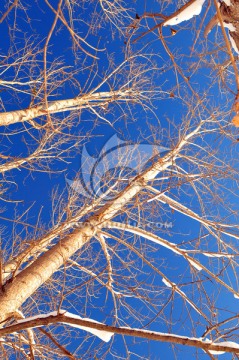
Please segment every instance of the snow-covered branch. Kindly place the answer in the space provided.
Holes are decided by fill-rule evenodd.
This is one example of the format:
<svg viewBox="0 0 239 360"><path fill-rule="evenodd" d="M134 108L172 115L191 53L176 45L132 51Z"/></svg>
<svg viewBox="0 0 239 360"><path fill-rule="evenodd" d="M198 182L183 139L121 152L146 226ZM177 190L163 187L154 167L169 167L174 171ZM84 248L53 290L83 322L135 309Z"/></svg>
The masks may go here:
<svg viewBox="0 0 239 360"><path fill-rule="evenodd" d="M239 344L232 342L223 342L217 343L210 340L198 338L182 336L173 334L133 328L120 327L110 326L100 323L88 318L84 319L77 315L61 310L60 311L47 314L43 314L21 320L16 324L0 329L0 336L4 336L21 330L39 327L57 323L63 323L90 332L99 337L106 342L110 341L113 334L118 334L126 336L130 336L163 342L168 342L170 343L191 346L205 350L206 350L213 354L232 353L236 354L239 353Z"/></svg>

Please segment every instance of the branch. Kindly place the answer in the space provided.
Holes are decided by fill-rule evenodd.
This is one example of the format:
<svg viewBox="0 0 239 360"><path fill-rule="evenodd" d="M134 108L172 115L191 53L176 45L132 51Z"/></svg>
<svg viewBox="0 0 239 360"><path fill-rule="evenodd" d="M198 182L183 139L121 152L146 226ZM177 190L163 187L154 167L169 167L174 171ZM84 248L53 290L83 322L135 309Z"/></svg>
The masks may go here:
<svg viewBox="0 0 239 360"><path fill-rule="evenodd" d="M227 342L215 343L210 340L203 341L201 338L194 338L172 334L134 328L130 328L110 326L89 320L85 320L68 316L64 310L60 310L60 313L51 315L39 315L39 317L34 317L34 319L21 321L20 323L9 326L0 330L0 336L4 336L17 331L59 323L64 323L70 325L77 325L77 326L109 333L136 337L163 342L185 345L195 347L212 353L219 352L233 353L235 354L239 353L239 344L232 342Z"/></svg>
<svg viewBox="0 0 239 360"><path fill-rule="evenodd" d="M34 107L21 110L0 113L0 126L6 126L17 123L21 122L30 121L36 118L41 116L45 116L49 114L54 114L63 112L68 111L78 110L92 107L105 105L112 101L126 101L134 99L140 95L133 90L129 89L127 90L121 90L105 92L101 92L93 94L92 93L69 99L48 102L48 106L43 105L39 105Z"/></svg>

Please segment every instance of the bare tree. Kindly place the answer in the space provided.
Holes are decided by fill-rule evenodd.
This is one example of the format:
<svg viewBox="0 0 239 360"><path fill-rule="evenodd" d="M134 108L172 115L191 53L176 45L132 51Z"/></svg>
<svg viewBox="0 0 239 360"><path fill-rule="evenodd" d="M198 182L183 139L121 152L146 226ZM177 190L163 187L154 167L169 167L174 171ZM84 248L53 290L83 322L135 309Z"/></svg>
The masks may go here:
<svg viewBox="0 0 239 360"><path fill-rule="evenodd" d="M235 129L229 124L233 109L237 111L238 83L236 59L229 44L225 49L223 35L211 33L218 40L209 45L202 35L206 17L211 8L201 1L177 2L178 9L170 7L170 2L155 2L143 8L137 2L132 10L122 1L87 1L59 0L56 5L46 0L44 4L19 1L1 4L1 25L8 41L1 54L1 114L1 217L0 310L0 345L2 358L50 359L145 358L160 358L149 345L157 340L160 353L182 358L182 351L187 351L195 358L212 358L225 352L237 359L239 353L237 304L239 297L237 274L239 229L238 222L238 170ZM141 141L112 143L96 160L82 158L81 168L87 172L88 183L77 180L66 183L67 172L83 144L94 138L94 129L101 126L112 131L132 129L133 123L151 150L149 157ZM23 204L21 182L27 182L28 192L45 192L44 188L36 189L34 184L40 175L53 180L52 196L45 205L47 216L28 204ZM184 27L176 24L174 29L166 27L185 10L198 3L207 13L189 20ZM188 31L185 27L194 29L180 48L180 40ZM40 21L45 23L45 28L38 28ZM115 55L113 45L118 47Z"/></svg>

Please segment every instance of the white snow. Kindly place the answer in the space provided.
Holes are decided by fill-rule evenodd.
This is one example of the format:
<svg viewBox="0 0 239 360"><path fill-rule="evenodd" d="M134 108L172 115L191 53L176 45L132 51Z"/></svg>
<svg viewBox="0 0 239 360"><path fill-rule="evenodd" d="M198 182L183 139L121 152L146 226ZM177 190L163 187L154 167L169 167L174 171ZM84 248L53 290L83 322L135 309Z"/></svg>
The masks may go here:
<svg viewBox="0 0 239 360"><path fill-rule="evenodd" d="M91 333L99 338L103 341L105 342L109 342L114 334L103 330L100 330L82 326L81 325L73 324L66 323L64 323L70 326L84 330ZM104 324L102 323L89 318L83 318L78 315L73 314L68 312L65 312L64 315L71 318L75 319L79 319L91 322L94 322L100 324Z"/></svg>
<svg viewBox="0 0 239 360"><path fill-rule="evenodd" d="M233 258L234 256L233 254L215 253L201 253L205 256L210 257L220 258L222 257Z"/></svg>
<svg viewBox="0 0 239 360"><path fill-rule="evenodd" d="M234 350L239 349L239 344L238 344L234 342L229 341L225 342L215 343L211 342L212 345L218 345L222 346L231 347L235 348L236 349ZM223 351L211 350L207 350L213 355L220 355L226 353Z"/></svg>
<svg viewBox="0 0 239 360"><path fill-rule="evenodd" d="M194 16L199 15L202 9L203 3L204 5L205 0L194 0L196 1L187 7L174 17L165 22L163 25L166 26L176 25L182 22L190 19Z"/></svg>
<svg viewBox="0 0 239 360"><path fill-rule="evenodd" d="M239 299L239 296L235 294L234 293L234 298Z"/></svg>
<svg viewBox="0 0 239 360"><path fill-rule="evenodd" d="M123 229L124 230L134 234L137 235L144 237L144 238L161 245L162 246L172 251L178 255L184 256L184 254L187 255L187 250L178 248L176 243L170 242L157 236L153 234L149 234L149 233L143 230L129 225L125 225ZM199 271L203 270L203 269L200 264L187 256L188 257L185 257L189 262L195 268ZM118 222L112 222L112 227L120 229L122 229L121 226L116 223Z"/></svg>
<svg viewBox="0 0 239 360"><path fill-rule="evenodd" d="M44 314L40 314L30 317L22 319L18 319L17 322L18 323L25 323L25 322L41 318L46 318L50 316L58 316L56 315L63 313L60 311L61 312L54 311L52 312L51 312Z"/></svg>
<svg viewBox="0 0 239 360"><path fill-rule="evenodd" d="M230 31L234 32L236 29L233 24L229 23L223 22L224 27L229 29ZM221 24L219 23L218 23L219 25Z"/></svg>
<svg viewBox="0 0 239 360"><path fill-rule="evenodd" d="M126 231L133 233L133 234L141 236L164 247L169 249L175 253L179 255L183 255L177 250L177 244L168 241L160 238L160 237L152 235L151 235L145 231L142 230L132 226L125 226L123 229ZM113 227L118 228L120 228L115 221L113 224ZM183 250L179 249L181 252L185 250Z"/></svg>
<svg viewBox="0 0 239 360"><path fill-rule="evenodd" d="M224 0L223 2L228 6L232 5L231 4L231 1L229 0Z"/></svg>
<svg viewBox="0 0 239 360"><path fill-rule="evenodd" d="M208 351L209 353L213 355L220 355L226 353L223 351L209 350Z"/></svg>
<svg viewBox="0 0 239 360"><path fill-rule="evenodd" d="M216 345L228 347L232 347L236 349L239 349L239 344L236 343L231 341L222 342L218 343L214 343L214 342L206 338L204 339L204 343L210 343L212 345ZM207 351L213 355L220 355L225 353L225 351L217 350L209 350Z"/></svg>
<svg viewBox="0 0 239 360"><path fill-rule="evenodd" d="M201 312L199 310L194 304L181 289L178 288L175 283L171 282L171 283L164 278L162 278L162 281L167 287L172 288L173 285L175 290L183 299L185 299L187 301L190 306L192 306L192 307L195 311L201 315Z"/></svg>
<svg viewBox="0 0 239 360"><path fill-rule="evenodd" d="M139 328L123 327L122 325L121 329L128 329L138 331L141 333L152 334L160 335L165 336L170 336L168 337L174 336L172 337L182 339L196 341L194 340L204 343L202 339L202 338L191 337L180 335L179 335L172 333L158 332L150 330L147 330Z"/></svg>
<svg viewBox="0 0 239 360"><path fill-rule="evenodd" d="M162 278L162 281L166 286L171 288L173 286L164 278Z"/></svg>
<svg viewBox="0 0 239 360"><path fill-rule="evenodd" d="M225 341L227 342L213 343L211 344L216 345L224 346L228 347L232 347L236 349L239 349L239 344L231 341Z"/></svg>
<svg viewBox="0 0 239 360"><path fill-rule="evenodd" d="M112 286L113 293L116 295L117 295L125 297L134 297L134 295L130 295L126 293L123 292L119 292L113 289L115 288Z"/></svg>
<svg viewBox="0 0 239 360"><path fill-rule="evenodd" d="M78 315L71 313L68 312L62 309L58 311L56 311L50 312L46 314L39 314L34 316L19 320L17 320L17 323L24 323L28 321L37 319L42 318L46 318L50 316L56 316L60 314L73 319L78 319L93 322L100 324L104 324L102 323L97 321L89 318L83 318ZM68 322L61 321L61 323L67 324L67 325L87 331L98 337L102 340L106 342L109 342L111 338L114 334L103 330L94 329L89 327L85 327L80 325L67 323ZM40 327L43 325L36 325L33 327Z"/></svg>
<svg viewBox="0 0 239 360"><path fill-rule="evenodd" d="M218 347L218 350L207 350L212 354L219 355L224 353L224 351L220 350L220 347L227 347L235 349L236 352L238 348L239 350L239 344L229 341L216 343L206 338L205 339L201 338L191 337L181 335L177 335L173 333L169 333L159 332L141 329L135 328L125 327L121 327L121 329L128 329L137 331L141 333L160 335L165 337L165 336L177 338L182 340L197 341L197 342L202 344L202 349L203 351L203 346L204 344L211 345Z"/></svg>
<svg viewBox="0 0 239 360"><path fill-rule="evenodd" d="M153 334L178 338L193 341L197 341L202 343L200 344L208 344L217 346L219 350L207 350L212 354L219 355L224 353L224 351L220 350L220 347L229 347L235 349L235 351L239 349L239 344L231 341L221 342L217 343L210 340L206 338L205 339L192 337L182 336L170 333L158 332L153 331L127 327L120 327L123 329L130 329L144 333L149 334ZM30 320L40 318L45 318L51 316L64 315L69 318L78 319L84 320L101 324L103 324L89 318L82 318L78 315L70 313L62 309L58 312L56 311L45 314L36 315L22 320L16 321L19 323L23 323ZM108 342L114 334L106 331L88 328L89 327L79 326L74 324L70 324L66 322L66 324L79 328L92 333L97 336L104 341ZM164 283L171 287L171 285L167 280L163 278ZM2 338L0 338L0 341L2 341Z"/></svg>
<svg viewBox="0 0 239 360"><path fill-rule="evenodd" d="M193 260L188 258L189 263L195 268L199 271L201 271L203 268L197 263Z"/></svg>

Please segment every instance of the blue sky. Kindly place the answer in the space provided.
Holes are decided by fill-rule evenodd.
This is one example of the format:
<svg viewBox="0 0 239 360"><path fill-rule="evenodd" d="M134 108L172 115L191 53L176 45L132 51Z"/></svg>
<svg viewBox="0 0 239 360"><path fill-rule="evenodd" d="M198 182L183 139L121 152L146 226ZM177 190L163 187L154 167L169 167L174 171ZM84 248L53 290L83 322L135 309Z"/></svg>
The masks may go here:
<svg viewBox="0 0 239 360"><path fill-rule="evenodd" d="M156 32L149 34L131 45L133 54L141 52L146 55L139 57L137 66L147 69L148 82L152 82L157 94L151 103L144 107L138 104L120 105L110 104L106 112L99 112L107 121L86 109L74 117L73 126L63 128L71 150L65 154L64 162L55 160L51 163L48 173L39 169L30 171L29 167L13 170L1 178L2 183L8 182L9 190L2 201L1 225L4 229L3 246L8 247L16 233L21 238L32 239L39 232L34 229L35 224L46 229L51 227L53 203L52 193L58 191L53 201L65 202L70 191L65 179L80 179L81 155L84 145L89 155L96 159L107 141L115 134L123 141L161 145L171 149L184 130L188 119L192 116L192 108L195 102L187 84L173 65ZM47 84L52 91L47 100L72 98L90 91L128 56L126 38L118 33L113 24L97 19L97 13L101 14L99 4L86 2L84 9L76 7L74 17L77 30L92 46L107 50L95 52L87 46L81 46L99 59L87 56L80 50L73 51L69 33L64 26L58 24L51 37L47 59L49 66L54 61L61 61L65 68L57 78L69 78L56 88L54 82ZM162 276L156 274L134 253L130 253L123 243L117 243L113 236L119 236L120 231L111 230L112 239L107 240L111 249L112 261L115 267L115 288L125 292L131 275L130 289L136 289L143 298L145 291L153 303L125 297L123 306L119 306L119 322L120 326L147 327L155 331L170 332L180 335L201 337L207 323L177 294L173 294L174 300L160 313L162 306L173 293L162 284ZM228 122L230 118L230 108L234 98L217 78L214 61L219 65L228 58L227 52L215 50L217 40L220 36L218 28L214 29L206 40L195 30L205 26L202 20L205 9L199 17L174 27L178 32L172 37L170 27L163 28L163 35L178 64L194 90L203 99L206 110L195 106L195 117L190 122L197 123L200 109L203 117L208 113L228 110ZM6 20L0 26L2 37L0 52L2 57L11 52L8 62L13 63L23 52L22 48L27 38L33 50L28 62L19 67L11 67L0 74L3 80L41 76L43 69L43 57L42 48L54 20L54 16L45 1L25 2L25 10L19 7L16 12L11 12ZM199 273L181 257L164 248L142 239L124 235L121 239L137 245L137 249L153 259L152 264L177 284L198 305L209 315L209 304L214 304L220 321L237 311L237 300L204 274ZM153 229L157 235L179 245L183 248L207 251L218 251L218 244L214 237L195 221L161 203L150 205L146 203L139 214L129 204L130 216L124 214L118 217L123 221L144 218L147 230L152 230L151 223L172 223L172 229L159 228ZM73 312L83 316L87 316L110 325L114 320L113 301L109 292L97 282L92 282L83 274L69 270L69 287L80 286L79 291L65 298L63 305ZM178 345L174 348L167 344L146 341L141 339L126 338L116 335L106 359L116 358L116 354L122 358L137 359L141 357L147 359L205 359L209 357L201 351ZM198 185L199 193L204 204L208 218L220 216L227 222L235 222L237 218L238 203L233 194L227 191L226 187L237 192L237 182L223 179L218 175L217 183L210 182L212 192L207 194L205 188ZM12 157L23 157L37 148L40 132L31 128L30 124L23 123L0 131L1 152ZM227 162L234 162L237 146L232 138L237 136L233 129L230 137L225 137L219 126L217 131L196 140L197 146L206 146L217 153L219 159L225 158ZM189 182L184 183L176 176L172 176L171 182L157 181L157 189L169 188L170 196L199 213L204 213L199 198ZM85 337L85 332L75 331L68 349L73 351L82 343L79 354L83 357L86 350L88 358L102 358L109 347L93 337L81 343L81 337ZM29 107L32 96L26 86L25 92L17 92L9 88L0 88L1 111L10 111ZM97 238L81 253L83 265L102 272L107 264ZM237 288L237 279L230 262L209 258L197 253L196 258L219 274L225 264L224 280ZM109 91L123 83L131 65L126 65L123 71L103 85L98 91ZM159 3L153 0L149 4L136 1L130 14L160 11ZM188 171L196 171L196 167L185 158L195 154L191 147L177 163ZM54 292L47 284L38 307L47 312L52 306L48 301L47 289ZM12 219L25 213L21 220L28 226L16 225ZM228 73L227 80L231 90L235 91L233 76ZM174 11L177 1L164 9L166 15ZM198 296L197 285L191 286L194 279L205 289ZM96 19L94 31L89 31L89 25L92 18ZM154 20L148 19L146 28L154 26ZM220 355L221 360L231 359L231 355ZM146 282L146 290L141 290L140 281ZM16 31L8 29L17 21ZM6 6L6 1L0 5L0 12ZM52 1L51 5L56 9L58 1ZM58 116L63 121L68 112ZM217 190L219 199L212 200ZM123 268L124 261L132 265ZM211 8L206 19L214 12ZM94 267L90 258L93 253ZM43 101L42 91L38 97ZM148 71L153 65L155 70ZM83 199L79 195L79 204ZM56 304L60 297L56 296ZM62 273L59 278L64 280ZM234 240L230 240L234 247Z"/></svg>

